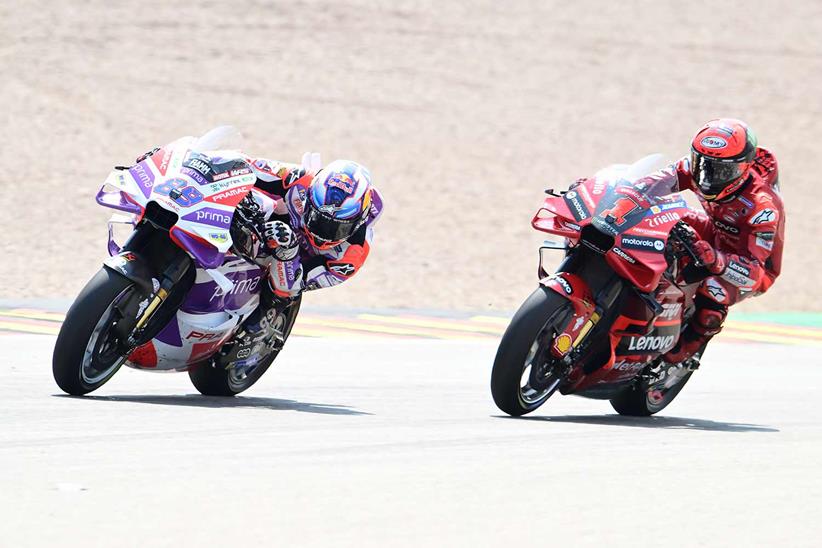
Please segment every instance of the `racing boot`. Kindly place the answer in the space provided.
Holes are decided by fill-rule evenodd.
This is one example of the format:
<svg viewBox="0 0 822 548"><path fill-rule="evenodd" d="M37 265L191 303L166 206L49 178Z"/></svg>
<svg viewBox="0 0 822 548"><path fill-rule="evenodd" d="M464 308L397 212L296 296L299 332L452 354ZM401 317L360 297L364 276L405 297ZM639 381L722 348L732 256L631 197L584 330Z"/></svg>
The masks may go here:
<svg viewBox="0 0 822 548"><path fill-rule="evenodd" d="M669 364L679 364L688 360L708 344L711 338L721 331L723 322L727 314L727 307L722 307L714 303L710 303L711 308L699 308L707 303L697 295L696 303L698 307L688 325L682 333L676 345L661 358Z"/></svg>

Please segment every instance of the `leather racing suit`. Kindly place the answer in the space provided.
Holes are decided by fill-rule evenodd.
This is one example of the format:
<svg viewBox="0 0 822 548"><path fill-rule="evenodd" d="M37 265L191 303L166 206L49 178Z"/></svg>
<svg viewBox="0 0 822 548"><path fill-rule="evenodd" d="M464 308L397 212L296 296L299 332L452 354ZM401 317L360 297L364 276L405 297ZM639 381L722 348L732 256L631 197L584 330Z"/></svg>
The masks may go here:
<svg viewBox="0 0 822 548"><path fill-rule="evenodd" d="M269 274L270 287L274 295L281 299L295 298L303 291L334 286L348 279L358 272L368 256L373 235L373 224L381 215L383 203L380 193L372 186L372 199L367 219L351 237L331 249L319 249L313 246L305 236L303 221L303 211L306 198L306 191L315 173L307 172L298 165L259 158L246 158L257 178L256 185L250 194L261 208L267 221L274 221L277 233L273 236L279 243L271 254Z"/></svg>
<svg viewBox="0 0 822 548"><path fill-rule="evenodd" d="M707 201L698 192L691 175L689 158L684 158L675 164L641 180L647 184L671 184L671 192L693 190L706 212L691 212L682 219L688 224L724 258L726 267L719 274L706 277L699 287L695 301L696 310L682 337L683 341L670 354L675 355L680 347L682 351L680 358L690 354L720 331L730 306L748 297L762 294L768 290L780 274L784 236L785 216L783 204L779 191L777 161L770 151L760 147L756 149L756 155L747 175L747 182L736 192L723 200Z"/></svg>

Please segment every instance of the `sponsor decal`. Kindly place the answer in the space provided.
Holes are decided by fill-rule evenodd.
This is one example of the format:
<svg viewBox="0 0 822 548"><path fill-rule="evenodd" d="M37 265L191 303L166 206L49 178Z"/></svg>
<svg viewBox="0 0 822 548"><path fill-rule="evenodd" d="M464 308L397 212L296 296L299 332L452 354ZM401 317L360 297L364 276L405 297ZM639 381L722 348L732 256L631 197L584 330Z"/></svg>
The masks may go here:
<svg viewBox="0 0 822 548"><path fill-rule="evenodd" d="M592 223L600 230L615 236L619 234L619 230L612 226L607 222L598 216L593 219ZM603 211L602 217L604 217L607 213Z"/></svg>
<svg viewBox="0 0 822 548"><path fill-rule="evenodd" d="M199 185L205 185L211 182L199 172L195 170L188 167L184 167L180 169L180 173L189 177Z"/></svg>
<svg viewBox="0 0 822 548"><path fill-rule="evenodd" d="M658 207L662 211L667 211L673 209L675 209L687 207L687 203L683 200L678 201L661 203L653 207Z"/></svg>
<svg viewBox="0 0 822 548"><path fill-rule="evenodd" d="M249 357L251 353L251 347L246 347L248 348L243 348L238 351L236 357L239 359L244 359Z"/></svg>
<svg viewBox="0 0 822 548"><path fill-rule="evenodd" d="M582 228L578 225L574 223L572 223L563 219L559 219L561 227L562 226L571 229L575 231L580 231L581 229Z"/></svg>
<svg viewBox="0 0 822 548"><path fill-rule="evenodd" d="M677 318L680 316L682 309L682 303L663 303L662 306L663 310L659 317L660 318L668 320L672 320Z"/></svg>
<svg viewBox="0 0 822 548"><path fill-rule="evenodd" d="M209 233L209 237L210 239L219 243L226 243L228 240L228 235L225 233Z"/></svg>
<svg viewBox="0 0 822 548"><path fill-rule="evenodd" d="M744 276L750 276L750 269L736 261L730 261L727 268L736 272Z"/></svg>
<svg viewBox="0 0 822 548"><path fill-rule="evenodd" d="M210 196L206 200L216 203L232 206L236 206L248 192L248 187L244 185L239 187L232 188Z"/></svg>
<svg viewBox="0 0 822 548"><path fill-rule="evenodd" d="M344 173L336 173L327 179L326 186L338 188L350 195L353 194L356 188L356 184L350 176Z"/></svg>
<svg viewBox="0 0 822 548"><path fill-rule="evenodd" d="M754 206L753 202L752 202L743 196L739 196L738 199L740 202L744 204L750 208L753 208Z"/></svg>
<svg viewBox="0 0 822 548"><path fill-rule="evenodd" d="M724 231L731 234L738 235L740 232L739 228L726 223L717 219L714 219L715 226Z"/></svg>
<svg viewBox="0 0 822 548"><path fill-rule="evenodd" d="M746 276L734 270L726 269L726 270L721 277L739 287L753 287L753 280Z"/></svg>
<svg viewBox="0 0 822 548"><path fill-rule="evenodd" d="M210 184L209 188L212 193L221 191L229 187L231 183L227 181L223 181L219 182Z"/></svg>
<svg viewBox="0 0 822 548"><path fill-rule="evenodd" d="M635 264L636 260L619 248L617 247L613 247L615 248L612 248L613 253L615 254L624 260L631 264Z"/></svg>
<svg viewBox="0 0 822 548"><path fill-rule="evenodd" d="M564 198L576 221L580 221L590 217L590 213L588 209L577 193L578 192L572 190L565 193Z"/></svg>
<svg viewBox="0 0 822 548"><path fill-rule="evenodd" d="M172 151L164 148L155 153L150 157L152 161L162 176L165 176L167 172L170 160L172 156Z"/></svg>
<svg viewBox="0 0 822 548"><path fill-rule="evenodd" d="M708 136L703 138L699 143L706 148L717 149L727 146L727 142L720 137L714 136Z"/></svg>
<svg viewBox="0 0 822 548"><path fill-rule="evenodd" d="M191 221L221 228L227 228L230 226L232 216L230 212L208 207L204 207L196 211L189 213L182 217L183 220Z"/></svg>
<svg viewBox="0 0 822 548"><path fill-rule="evenodd" d="M218 298L230 295L237 295L249 293L256 290L262 278L263 277L259 275L253 278L248 278L235 282L233 288L228 293L224 293L221 287L217 285L213 294L209 300L211 302Z"/></svg>
<svg viewBox="0 0 822 548"><path fill-rule="evenodd" d="M553 347L556 352L560 355L564 355L571 349L572 345L572 339L570 335L564 333L555 340Z"/></svg>
<svg viewBox="0 0 822 548"><path fill-rule="evenodd" d="M661 239L636 236L623 236L621 242L621 246L627 249L635 249L647 251L653 251L660 252L664 250L665 246L665 242Z"/></svg>
<svg viewBox="0 0 822 548"><path fill-rule="evenodd" d="M594 183L592 192L594 195L598 195L602 194L605 190L607 185L606 181L601 180L597 178Z"/></svg>
<svg viewBox="0 0 822 548"><path fill-rule="evenodd" d="M130 171L135 180L144 188L149 189L153 186L155 178L153 173L147 167L145 163L141 162L132 167Z"/></svg>
<svg viewBox="0 0 822 548"><path fill-rule="evenodd" d="M191 331L187 337L186 335L186 340L194 338L195 339L203 341L218 339L221 337L222 333L204 333L196 331Z"/></svg>
<svg viewBox="0 0 822 548"><path fill-rule="evenodd" d="M564 292L568 295L573 295L573 289L571 285L565 279L560 276L555 275L551 277L563 288Z"/></svg>
<svg viewBox="0 0 822 548"><path fill-rule="evenodd" d="M631 231L652 236L659 237L664 237L668 235L668 233L659 230L655 230L643 228L639 226L631 227Z"/></svg>
<svg viewBox="0 0 822 548"><path fill-rule="evenodd" d="M628 350L645 351L661 351L670 347L673 345L675 339L673 335L667 335L665 336L653 336L631 337L628 346Z"/></svg>
<svg viewBox="0 0 822 548"><path fill-rule="evenodd" d="M667 223L679 221L681 218L680 214L676 212L670 212L666 213L658 214L644 219L648 226L652 227L656 227Z"/></svg>
<svg viewBox="0 0 822 548"><path fill-rule="evenodd" d="M706 289L709 295L715 300L720 303L725 303L728 297L726 291L721 285L715 278L711 277L706 280Z"/></svg>
<svg viewBox="0 0 822 548"><path fill-rule="evenodd" d="M355 271L354 265L350 263L334 263L329 266L329 269L334 272L345 277L352 275Z"/></svg>
<svg viewBox="0 0 822 548"><path fill-rule="evenodd" d="M211 166L205 161L199 158L192 158L183 164L186 167L195 170L204 176L208 176L211 171Z"/></svg>
<svg viewBox="0 0 822 548"><path fill-rule="evenodd" d="M645 366L647 362L638 362L632 361L623 360L614 363L611 368L612 370L623 371L633 371L641 368Z"/></svg>
<svg viewBox="0 0 822 548"><path fill-rule="evenodd" d="M770 251L773 249L773 244L774 232L760 232L755 234L755 242L757 246L761 247Z"/></svg>
<svg viewBox="0 0 822 548"><path fill-rule="evenodd" d="M775 219L776 215L775 210L769 209L763 209L752 216L749 222L752 225L756 225L763 224L771 222Z"/></svg>

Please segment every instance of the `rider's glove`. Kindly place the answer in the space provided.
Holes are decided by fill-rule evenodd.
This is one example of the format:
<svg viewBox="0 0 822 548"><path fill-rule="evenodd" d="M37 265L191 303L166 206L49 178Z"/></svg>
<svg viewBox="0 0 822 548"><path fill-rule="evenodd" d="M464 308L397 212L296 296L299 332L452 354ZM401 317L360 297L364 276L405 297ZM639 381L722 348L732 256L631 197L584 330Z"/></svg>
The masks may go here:
<svg viewBox="0 0 822 548"><path fill-rule="evenodd" d="M288 261L294 259L299 250L299 246L295 234L289 225L281 221L270 221L264 223L262 233L264 240L266 246L275 258L281 261Z"/></svg>
<svg viewBox="0 0 822 548"><path fill-rule="evenodd" d="M726 265L726 261L724 254L714 248L709 242L700 239L691 244L691 249L701 265L713 274L718 275L724 272Z"/></svg>

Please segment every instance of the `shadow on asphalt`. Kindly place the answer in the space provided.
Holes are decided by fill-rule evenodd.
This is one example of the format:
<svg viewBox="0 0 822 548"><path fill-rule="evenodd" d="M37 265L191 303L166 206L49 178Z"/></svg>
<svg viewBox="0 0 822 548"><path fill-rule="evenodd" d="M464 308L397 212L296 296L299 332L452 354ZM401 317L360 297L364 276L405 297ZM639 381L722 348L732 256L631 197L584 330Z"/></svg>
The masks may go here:
<svg viewBox="0 0 822 548"><path fill-rule="evenodd" d="M623 426L645 428L662 428L730 432L780 432L775 428L753 424L724 422L690 418L662 416L640 417L630 417L618 415L591 416L583 415L559 416L528 416L519 418L497 415L497 417L501 418L548 422L588 424L610 426Z"/></svg>
<svg viewBox="0 0 822 548"><path fill-rule="evenodd" d="M290 410L302 412L335 415L371 415L371 413L359 411L346 406L314 403L283 399L238 396L234 397L220 397L196 395L151 395L141 396L137 395L103 396L70 396L63 394L55 394L54 397L99 401L139 403L172 406L215 408L251 408L277 410Z"/></svg>

